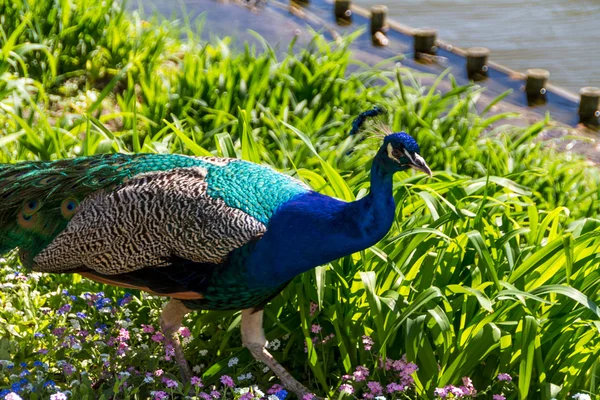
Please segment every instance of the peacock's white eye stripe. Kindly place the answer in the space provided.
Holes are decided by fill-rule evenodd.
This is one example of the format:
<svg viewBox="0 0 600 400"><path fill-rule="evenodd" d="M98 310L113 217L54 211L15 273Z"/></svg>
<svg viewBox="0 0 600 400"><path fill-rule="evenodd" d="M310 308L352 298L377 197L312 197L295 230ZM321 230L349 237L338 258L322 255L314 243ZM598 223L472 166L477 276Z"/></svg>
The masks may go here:
<svg viewBox="0 0 600 400"><path fill-rule="evenodd" d="M394 160L399 163L401 163L401 161L393 155L393 150L394 150L391 144L392 143L388 143L387 149L388 157Z"/></svg>
<svg viewBox="0 0 600 400"><path fill-rule="evenodd" d="M408 150L404 149L404 152L407 157L411 162L412 163L414 164L415 163L415 159L414 158L410 153Z"/></svg>

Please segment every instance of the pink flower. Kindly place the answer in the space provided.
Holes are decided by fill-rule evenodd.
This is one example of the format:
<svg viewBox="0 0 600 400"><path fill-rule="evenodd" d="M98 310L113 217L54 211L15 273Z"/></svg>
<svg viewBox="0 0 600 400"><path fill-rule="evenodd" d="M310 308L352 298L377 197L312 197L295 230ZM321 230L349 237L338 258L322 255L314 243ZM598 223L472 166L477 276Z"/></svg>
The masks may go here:
<svg viewBox="0 0 600 400"><path fill-rule="evenodd" d="M118 339L116 340L123 341L129 340L130 337L129 332L127 329L121 328L119 331Z"/></svg>
<svg viewBox="0 0 600 400"><path fill-rule="evenodd" d="M179 330L180 335L183 337L190 337L191 335L191 331L186 327L181 327Z"/></svg>
<svg viewBox="0 0 600 400"><path fill-rule="evenodd" d="M352 394L354 393L354 391L353 387L348 384L343 384L339 386L339 391L343 393Z"/></svg>
<svg viewBox="0 0 600 400"><path fill-rule="evenodd" d="M382 394L383 390L382 386L379 382L373 381L369 381L367 384L367 386L371 392L371 393L375 395L379 395Z"/></svg>
<svg viewBox="0 0 600 400"><path fill-rule="evenodd" d="M203 387L202 381L201 378L197 377L198 376L193 376L191 379L191 384L194 386L199 387Z"/></svg>
<svg viewBox="0 0 600 400"><path fill-rule="evenodd" d="M164 336L161 332L157 332L150 338L155 342L162 342L164 340Z"/></svg>
<svg viewBox="0 0 600 400"><path fill-rule="evenodd" d="M353 375L343 375L342 378L342 380L351 380L353 379Z"/></svg>
<svg viewBox="0 0 600 400"><path fill-rule="evenodd" d="M493 400L506 400L506 397L501 394L495 394L492 396Z"/></svg>
<svg viewBox="0 0 600 400"><path fill-rule="evenodd" d="M370 351L371 350L373 345L374 345L374 342L371 337L367 336L368 335L363 335L362 337L362 341L364 348L366 351Z"/></svg>
<svg viewBox="0 0 600 400"><path fill-rule="evenodd" d="M311 302L310 305L310 315L312 318L318 309L318 304Z"/></svg>
<svg viewBox="0 0 600 400"><path fill-rule="evenodd" d="M149 325L141 324L143 332L146 333L154 333L155 329L153 326Z"/></svg>
<svg viewBox="0 0 600 400"><path fill-rule="evenodd" d="M213 399L209 394L202 392L198 395L204 400L211 400Z"/></svg>
<svg viewBox="0 0 600 400"><path fill-rule="evenodd" d="M369 400L374 399L375 396L371 393L363 393L363 399L367 399Z"/></svg>
<svg viewBox="0 0 600 400"><path fill-rule="evenodd" d="M254 398L254 394L251 392L247 392L240 396L238 400L250 400Z"/></svg>
<svg viewBox="0 0 600 400"><path fill-rule="evenodd" d="M500 381L504 381L508 382L512 381L512 377L507 373L500 373L497 378Z"/></svg>
<svg viewBox="0 0 600 400"><path fill-rule="evenodd" d="M444 399L447 397L449 391L449 387L447 386L443 388L436 388L434 391L434 395Z"/></svg>
<svg viewBox="0 0 600 400"><path fill-rule="evenodd" d="M155 376L160 377L163 373L164 371L161 369L159 369L155 371L154 374Z"/></svg>
<svg viewBox="0 0 600 400"><path fill-rule="evenodd" d="M313 324L311 328L312 333L316 333L315 334L319 333L322 329L322 327L321 326L317 324Z"/></svg>
<svg viewBox="0 0 600 400"><path fill-rule="evenodd" d="M6 400L22 400L22 398L17 394L13 392L9 392L4 398Z"/></svg>
<svg viewBox="0 0 600 400"><path fill-rule="evenodd" d="M50 396L50 400L67 400L67 395L63 393L58 392L58 393L53 394ZM8 398L7 396L5 399Z"/></svg>
<svg viewBox="0 0 600 400"><path fill-rule="evenodd" d="M462 378L463 384L465 386L461 386L460 389L465 396L474 396L477 394L477 390L474 387L472 381L469 377L464 377Z"/></svg>
<svg viewBox="0 0 600 400"><path fill-rule="evenodd" d="M272 387L267 390L267 394L274 394L285 389L279 384L274 384Z"/></svg>
<svg viewBox="0 0 600 400"><path fill-rule="evenodd" d="M358 366L353 374L354 378L357 382L364 381L366 380L369 375L369 371L366 367L362 366Z"/></svg>
<svg viewBox="0 0 600 400"><path fill-rule="evenodd" d="M214 399L218 399L222 396L221 395L218 391L214 390L213 391L212 390L210 394Z"/></svg>
<svg viewBox="0 0 600 400"><path fill-rule="evenodd" d="M302 400L312 400L316 397L315 395L311 393L309 393L305 394L302 398Z"/></svg>
<svg viewBox="0 0 600 400"><path fill-rule="evenodd" d="M224 376L221 376L220 380L223 385L227 387L234 387L235 385L233 380L230 376L226 375L222 375Z"/></svg>

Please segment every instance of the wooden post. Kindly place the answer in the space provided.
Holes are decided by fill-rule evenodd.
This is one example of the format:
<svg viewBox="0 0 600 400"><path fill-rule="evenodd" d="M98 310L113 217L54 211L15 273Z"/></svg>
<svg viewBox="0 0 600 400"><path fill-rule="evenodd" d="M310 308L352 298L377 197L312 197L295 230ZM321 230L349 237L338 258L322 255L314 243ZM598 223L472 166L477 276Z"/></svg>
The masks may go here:
<svg viewBox="0 0 600 400"><path fill-rule="evenodd" d="M533 105L541 103L545 103L546 95L545 97L546 89L545 87L548 80L550 74L547 70L539 69L530 69L525 72L527 76L525 89L529 105Z"/></svg>
<svg viewBox="0 0 600 400"><path fill-rule="evenodd" d="M387 6L381 5L376 5L371 8L371 34L374 35L378 32L384 33L387 29L386 24L386 17L388 10Z"/></svg>
<svg viewBox="0 0 600 400"><path fill-rule="evenodd" d="M351 4L351 0L335 0L334 9L335 16L337 21L346 24L351 21L352 17L352 12L350 8Z"/></svg>
<svg viewBox="0 0 600 400"><path fill-rule="evenodd" d="M475 80L481 80L487 78L487 69L488 71L487 60L491 50L483 47L472 47L467 50L467 73L469 78Z"/></svg>
<svg viewBox="0 0 600 400"><path fill-rule="evenodd" d="M600 109L600 88L596 87L585 87L580 90L580 97L579 112L580 122L585 123L583 124L599 125Z"/></svg>
<svg viewBox="0 0 600 400"><path fill-rule="evenodd" d="M414 55L415 59L419 59L421 54L435 55L437 50L436 45L435 46L437 33L436 29L425 28L423 29L416 29L413 31L414 43Z"/></svg>

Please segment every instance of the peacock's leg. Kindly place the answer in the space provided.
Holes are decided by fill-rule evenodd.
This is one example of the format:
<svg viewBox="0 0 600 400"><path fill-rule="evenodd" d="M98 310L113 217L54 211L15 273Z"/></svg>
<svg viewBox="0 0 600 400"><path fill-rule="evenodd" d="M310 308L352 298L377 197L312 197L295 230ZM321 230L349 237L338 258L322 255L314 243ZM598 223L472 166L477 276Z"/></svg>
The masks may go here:
<svg viewBox="0 0 600 400"><path fill-rule="evenodd" d="M169 344L173 346L175 354L175 358L180 368L180 371L184 382L189 382L192 376L192 372L184 356L182 346L177 333L182 324L184 316L192 310L188 308L179 300L175 299L171 299L163 309L160 318L160 323L162 332L165 336L165 345Z"/></svg>
<svg viewBox="0 0 600 400"><path fill-rule="evenodd" d="M266 364L280 379L282 384L288 389L296 394L300 399L305 395L310 393L308 389L295 379L286 371L282 365L278 363L266 349L267 342L264 335L263 324L263 310L245 309L242 313L241 327L243 344L250 351L254 358Z"/></svg>

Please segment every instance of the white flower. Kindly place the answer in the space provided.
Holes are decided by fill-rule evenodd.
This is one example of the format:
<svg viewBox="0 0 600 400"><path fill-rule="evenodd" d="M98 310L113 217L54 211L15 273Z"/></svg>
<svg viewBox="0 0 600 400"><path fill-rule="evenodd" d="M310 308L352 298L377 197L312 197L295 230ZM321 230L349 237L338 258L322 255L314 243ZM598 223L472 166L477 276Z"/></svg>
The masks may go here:
<svg viewBox="0 0 600 400"><path fill-rule="evenodd" d="M275 351L279 349L281 345L281 343L279 339L274 339L273 341L269 343L267 347Z"/></svg>
<svg viewBox="0 0 600 400"><path fill-rule="evenodd" d="M199 365L195 365L192 370L193 370L194 373L200 373L201 371L201 367Z"/></svg>
<svg viewBox="0 0 600 400"><path fill-rule="evenodd" d="M208 350L204 349L202 350L199 351L199 352L201 356L206 356L208 354Z"/></svg>
<svg viewBox="0 0 600 400"><path fill-rule="evenodd" d="M571 397L574 399L579 400L591 400L591 399L590 395L583 393L577 393Z"/></svg>
<svg viewBox="0 0 600 400"><path fill-rule="evenodd" d="M376 395L375 400L386 400L386 397L382 396L377 396Z"/></svg>
<svg viewBox="0 0 600 400"><path fill-rule="evenodd" d="M290 336L290 333L288 333L283 336L282 337L283 340L288 340Z"/></svg>
<svg viewBox="0 0 600 400"><path fill-rule="evenodd" d="M265 394L259 389L257 385L253 385L252 387L253 391L256 396L256 397L260 398L264 397Z"/></svg>
<svg viewBox="0 0 600 400"><path fill-rule="evenodd" d="M267 400L279 400L279 398L277 396L273 395L269 395L267 398Z"/></svg>
<svg viewBox="0 0 600 400"><path fill-rule="evenodd" d="M237 357L235 357L231 358L228 362L228 367L233 367L233 366L238 364L239 360Z"/></svg>
<svg viewBox="0 0 600 400"><path fill-rule="evenodd" d="M271 370L270 369L268 366L265 366L262 370L262 372L266 374L267 373Z"/></svg>
<svg viewBox="0 0 600 400"><path fill-rule="evenodd" d="M144 382L146 383L150 383L154 382L154 380L151 376L147 376L144 378Z"/></svg>

